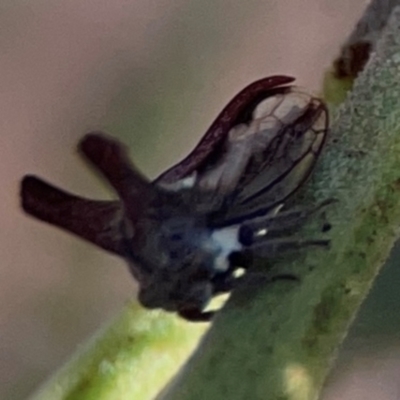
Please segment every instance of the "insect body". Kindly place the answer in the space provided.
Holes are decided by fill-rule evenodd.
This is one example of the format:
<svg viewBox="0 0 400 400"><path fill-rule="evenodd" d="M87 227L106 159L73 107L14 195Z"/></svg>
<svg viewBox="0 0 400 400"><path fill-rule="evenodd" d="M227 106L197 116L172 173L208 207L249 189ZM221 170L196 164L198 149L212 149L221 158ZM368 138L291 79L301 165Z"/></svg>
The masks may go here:
<svg viewBox="0 0 400 400"><path fill-rule="evenodd" d="M103 175L119 196L118 201L100 201L81 198L56 188L33 176L23 178L21 195L24 210L37 218L67 230L127 260L131 271L140 284L139 300L145 307L177 312L186 319L199 321L211 319L212 313L204 311L211 298L220 293L232 291L237 282L235 271L239 266L247 268L253 255L270 257L283 250L312 244L326 246L327 240L303 240L282 236L282 231L299 228L311 212L304 210L279 211L283 203L308 177L324 144L328 123L327 111L322 101L289 84L295 79L283 76L274 76L256 82L248 86L227 105L189 156L165 172L153 182L149 182L130 161L125 147L115 140L101 133L92 133L85 136L79 144L80 153Z"/></svg>

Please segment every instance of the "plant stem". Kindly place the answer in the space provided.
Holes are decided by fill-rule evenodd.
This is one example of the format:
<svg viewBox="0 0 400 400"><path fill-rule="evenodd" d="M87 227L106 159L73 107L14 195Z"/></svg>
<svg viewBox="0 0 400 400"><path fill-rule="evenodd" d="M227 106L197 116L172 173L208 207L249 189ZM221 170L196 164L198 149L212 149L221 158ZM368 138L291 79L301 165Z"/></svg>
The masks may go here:
<svg viewBox="0 0 400 400"><path fill-rule="evenodd" d="M118 317L83 348L59 371L32 396L30 400L112 400L133 399L137 400L153 398L162 386L171 378L193 349L207 326L203 324L188 324L176 317L157 311L151 312L143 309L136 304L127 306Z"/></svg>

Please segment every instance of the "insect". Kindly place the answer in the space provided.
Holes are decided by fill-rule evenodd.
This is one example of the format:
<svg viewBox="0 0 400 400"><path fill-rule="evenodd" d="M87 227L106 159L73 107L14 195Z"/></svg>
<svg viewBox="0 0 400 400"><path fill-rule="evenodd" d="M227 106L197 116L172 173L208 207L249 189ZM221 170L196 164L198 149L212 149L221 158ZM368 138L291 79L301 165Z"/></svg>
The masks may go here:
<svg viewBox="0 0 400 400"><path fill-rule="evenodd" d="M114 201L91 200L68 193L30 175L24 177L21 188L22 206L27 213L41 220L57 226L127 260L130 270L139 283L139 301L149 309L160 308L192 321L206 321L212 319L213 311L205 311L210 300L216 295L233 290L240 279L235 272L239 267L249 269L254 256L271 257L283 251L310 245L325 246L329 240L303 240L285 232L296 229L316 210L290 209L280 212L284 201L302 185L310 174L323 147L328 129L328 112L322 101L291 85L294 79L286 76L273 76L252 83L233 98L219 115L195 148L185 159L169 169L152 182L142 175L129 159L127 149L115 139L101 133L89 133L79 142L79 152L104 176L120 198Z"/></svg>

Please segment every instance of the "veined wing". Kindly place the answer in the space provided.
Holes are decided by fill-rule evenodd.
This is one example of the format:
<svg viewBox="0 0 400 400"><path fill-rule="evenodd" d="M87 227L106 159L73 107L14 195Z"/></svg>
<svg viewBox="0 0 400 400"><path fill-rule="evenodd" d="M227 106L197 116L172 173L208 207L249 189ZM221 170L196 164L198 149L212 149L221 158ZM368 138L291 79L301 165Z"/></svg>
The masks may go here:
<svg viewBox="0 0 400 400"><path fill-rule="evenodd" d="M195 148L186 158L163 173L154 181L155 183L170 184L183 179L195 173L212 164L215 158L219 159L219 154L223 149L228 137L229 133L233 127L246 122L251 119L251 115L255 107L261 100L278 93L285 93L290 87L284 86L294 81L294 78L285 76L272 76L256 81L245 88L234 97L223 110L216 119Z"/></svg>
<svg viewBox="0 0 400 400"><path fill-rule="evenodd" d="M323 147L328 129L328 112L322 101L309 95L294 86L289 93L275 95L260 103L254 111L253 119L236 139L237 145L247 149L249 155L246 165L234 191L229 197L226 207L215 214L214 222L218 225L228 225L255 216L264 214L293 194L305 181L309 176ZM231 170L236 168L232 159L232 166L226 170Z"/></svg>

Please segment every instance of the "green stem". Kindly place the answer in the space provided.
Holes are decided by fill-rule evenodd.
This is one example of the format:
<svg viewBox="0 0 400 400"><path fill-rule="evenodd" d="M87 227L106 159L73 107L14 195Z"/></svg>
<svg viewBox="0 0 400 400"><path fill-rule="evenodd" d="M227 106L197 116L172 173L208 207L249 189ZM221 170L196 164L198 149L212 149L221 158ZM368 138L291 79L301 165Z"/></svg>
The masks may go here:
<svg viewBox="0 0 400 400"><path fill-rule="evenodd" d="M207 325L203 324L188 324L176 317L162 312L150 312L141 308L136 303L127 306L111 325L103 330L89 343L66 365L35 394L31 398L31 400L112 400L133 399L137 400L153 398L161 388L177 371L180 366L197 344Z"/></svg>

